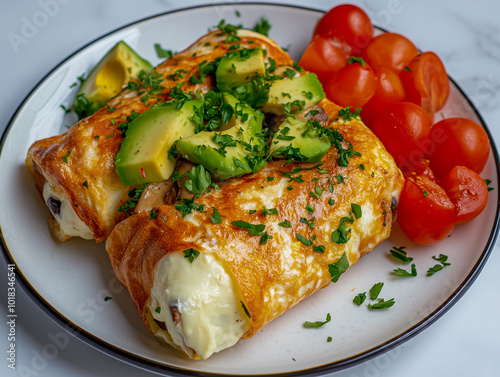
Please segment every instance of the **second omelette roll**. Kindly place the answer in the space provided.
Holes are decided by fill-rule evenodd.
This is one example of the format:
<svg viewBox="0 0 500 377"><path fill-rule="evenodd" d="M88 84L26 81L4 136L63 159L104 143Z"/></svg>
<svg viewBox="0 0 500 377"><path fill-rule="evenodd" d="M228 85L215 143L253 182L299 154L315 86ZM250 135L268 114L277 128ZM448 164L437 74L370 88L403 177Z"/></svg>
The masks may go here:
<svg viewBox="0 0 500 377"><path fill-rule="evenodd" d="M105 243L115 274L128 290L145 324L152 333L194 358L205 358L234 344L241 338L249 338L278 316L337 278L335 271L342 273L341 264L350 267L361 257L389 237L403 181L401 173L379 140L357 118L342 119L338 114L339 107L324 99L320 104L328 116L327 127L337 128L357 153L350 158L347 166L339 166L339 151L332 146L319 163L288 163L283 160L272 160L259 172L220 183L218 188L208 190L199 197L178 198L174 205L161 205L133 215L116 226ZM195 203L190 210L183 210L183 204Z"/></svg>

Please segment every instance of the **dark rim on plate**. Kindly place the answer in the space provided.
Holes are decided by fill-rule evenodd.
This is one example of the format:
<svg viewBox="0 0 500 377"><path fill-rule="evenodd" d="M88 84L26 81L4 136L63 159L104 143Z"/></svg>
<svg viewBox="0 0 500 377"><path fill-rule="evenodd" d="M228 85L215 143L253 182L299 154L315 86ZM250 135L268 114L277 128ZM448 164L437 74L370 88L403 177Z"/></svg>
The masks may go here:
<svg viewBox="0 0 500 377"><path fill-rule="evenodd" d="M478 260L467 276L455 290L450 297L431 313L407 330L389 340L361 353L330 363L310 368L288 372L255 375L249 374L238 374L238 376L267 376L271 375L286 376L320 375L337 371L360 364L384 353L396 347L415 336L432 324L451 308L468 290L482 270L495 244L498 234L499 222L500 200L497 196L497 206L495 214L495 221L487 242ZM19 269L6 243L0 225L0 246L7 263L16 265L16 275L24 289L36 304L51 318L65 330L88 345L116 359L131 365L151 372L176 376L229 376L233 374L198 371L156 363L123 350L103 340L75 325L72 321L61 314L48 302L37 291ZM84 49L116 32L149 20L177 13L203 8L218 6L245 6L252 5L293 8L322 13L326 12L322 10L298 5L255 2L239 2L237 3L212 3L171 10L137 20L117 28L93 40L72 53L52 68L33 88L18 107L9 121L0 141L0 157L1 159L4 144L15 120L29 98L51 74L68 60ZM497 180L500 176L500 162L498 152L491 134L483 119L474 105L454 80L450 78L451 82L465 99L479 120L481 125L488 135L495 164Z"/></svg>

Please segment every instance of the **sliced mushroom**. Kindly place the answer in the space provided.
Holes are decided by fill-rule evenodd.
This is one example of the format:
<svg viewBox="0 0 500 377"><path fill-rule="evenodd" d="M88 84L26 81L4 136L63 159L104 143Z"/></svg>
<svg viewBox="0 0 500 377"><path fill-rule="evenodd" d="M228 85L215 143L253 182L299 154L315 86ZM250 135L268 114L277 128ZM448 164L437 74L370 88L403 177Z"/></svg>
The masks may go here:
<svg viewBox="0 0 500 377"><path fill-rule="evenodd" d="M328 116L322 107L318 105L314 105L300 113L295 116L296 119L303 121L311 120L313 121L317 121L323 126L325 126L328 120Z"/></svg>
<svg viewBox="0 0 500 377"><path fill-rule="evenodd" d="M165 204L167 195L175 187L171 179L160 182L148 183L146 187L141 195L135 210L136 213L145 211L149 211L153 208L158 207Z"/></svg>

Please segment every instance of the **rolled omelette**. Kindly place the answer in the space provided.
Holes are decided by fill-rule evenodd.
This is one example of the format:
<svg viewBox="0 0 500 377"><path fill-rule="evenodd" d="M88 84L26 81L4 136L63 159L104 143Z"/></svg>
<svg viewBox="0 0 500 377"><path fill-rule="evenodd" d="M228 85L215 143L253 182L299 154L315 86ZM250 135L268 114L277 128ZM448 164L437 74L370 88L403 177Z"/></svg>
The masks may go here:
<svg viewBox="0 0 500 377"><path fill-rule="evenodd" d="M346 167L338 166L338 150L333 145L319 163L287 163L283 160L274 160L257 173L231 179L197 197L190 198L192 212L182 210L186 199L179 198L175 204L160 205L133 215L117 225L107 239L106 246L115 274L129 292L139 314L150 332L193 359L203 359L235 344L239 339L251 337L273 319L338 278L335 271L343 271L335 264L347 261L349 267L389 236L403 182L403 178L392 157L373 133L358 118L338 116L339 107L325 99L319 104L329 116L325 126L338 129L356 152Z"/></svg>
<svg viewBox="0 0 500 377"><path fill-rule="evenodd" d="M107 105L94 114L78 122L65 133L37 141L28 150L26 164L34 176L37 188L51 212L49 224L54 236L62 242L74 236L103 242L115 225L128 216L124 213L118 209L129 200L128 192L135 187L123 185L115 170L115 157L119 150L123 137L119 127L123 123L134 113L141 114L155 104L171 99L171 89L178 85L185 92L207 92L214 87L212 76L206 75L200 84L193 84L189 78L194 75L200 79L199 67L201 63L213 61L227 53L234 44L238 48L255 48L259 46L266 51L266 60L273 58L278 66L292 65L293 61L275 42L261 34L239 28L236 32L239 40L228 41L228 34L221 30L215 30L202 37L186 49L156 67L150 77L156 81L152 87L149 82L136 90L125 88L120 94L109 101Z"/></svg>

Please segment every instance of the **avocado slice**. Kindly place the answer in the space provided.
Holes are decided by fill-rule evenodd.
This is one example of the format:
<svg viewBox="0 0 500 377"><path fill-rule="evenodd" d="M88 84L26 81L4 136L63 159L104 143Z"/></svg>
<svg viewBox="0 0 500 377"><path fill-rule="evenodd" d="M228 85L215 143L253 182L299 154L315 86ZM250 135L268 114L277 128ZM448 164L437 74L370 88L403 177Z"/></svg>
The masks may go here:
<svg viewBox="0 0 500 377"><path fill-rule="evenodd" d="M78 92L74 102L74 107L77 114L81 113L82 117L89 116L104 106L107 101L118 94L126 83L136 78L141 70L150 71L153 67L148 61L142 58L128 45L124 41L120 41L114 47L110 49L97 65L93 68L88 77L82 84Z"/></svg>
<svg viewBox="0 0 500 377"><path fill-rule="evenodd" d="M269 98L266 104L262 108L263 113L273 113L279 115L285 114L285 104L289 107L288 112L294 114L315 105L325 98L325 93L320 82L315 73L309 73L304 75L295 77L290 79L286 78L274 81L271 85L269 91Z"/></svg>
<svg viewBox="0 0 500 377"><path fill-rule="evenodd" d="M253 49L243 49L226 53L220 60L216 70L216 80L218 89L223 92L231 92L236 88L249 82L257 75L265 75L266 71L263 52L260 47Z"/></svg>
<svg viewBox="0 0 500 377"><path fill-rule="evenodd" d="M149 109L130 122L124 139L115 160L116 171L124 185L137 185L146 182L159 182L169 178L173 171L176 162L168 153L172 145L177 139L194 135L197 124L192 118L196 110L203 106L203 100L190 100L185 102L180 109L177 103L169 102Z"/></svg>
<svg viewBox="0 0 500 377"><path fill-rule="evenodd" d="M176 148L182 156L193 163L202 165L220 179L224 180L260 170L266 165L266 161L262 158L265 148L265 142L261 134L264 115L260 112L241 102L237 101L235 97L224 93L224 101L234 107L236 114L232 116L228 123L222 124L219 130L210 132L204 131L177 141Z"/></svg>
<svg viewBox="0 0 500 377"><path fill-rule="evenodd" d="M331 142L326 135L320 136L316 129L313 127L311 122L305 122L292 117L288 117L282 122L271 143L270 150L273 157L278 158L285 158L305 162L319 162L328 151L331 146Z"/></svg>

